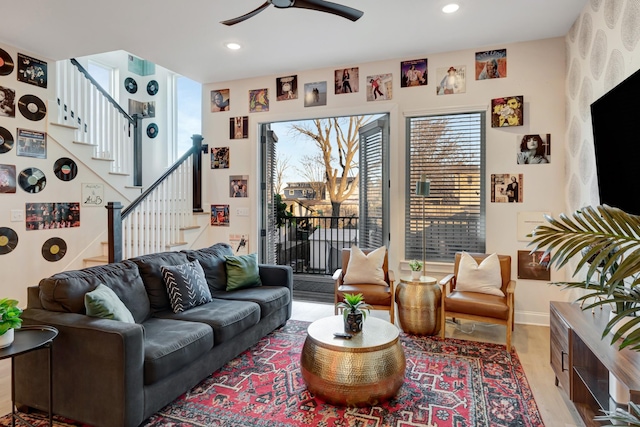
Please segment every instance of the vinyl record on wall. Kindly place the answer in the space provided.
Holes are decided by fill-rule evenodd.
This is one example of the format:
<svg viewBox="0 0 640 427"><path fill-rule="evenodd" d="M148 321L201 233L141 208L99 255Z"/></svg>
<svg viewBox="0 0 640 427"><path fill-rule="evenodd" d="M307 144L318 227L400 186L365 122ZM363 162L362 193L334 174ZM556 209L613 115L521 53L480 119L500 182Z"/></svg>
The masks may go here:
<svg viewBox="0 0 640 427"><path fill-rule="evenodd" d="M18 236L16 232L12 229L7 227L0 227L0 255L9 253L14 250L18 243Z"/></svg>
<svg viewBox="0 0 640 427"><path fill-rule="evenodd" d="M152 123L148 125L146 132L147 132L147 136L152 139L156 137L158 133L158 126L154 123Z"/></svg>
<svg viewBox="0 0 640 427"><path fill-rule="evenodd" d="M49 239L43 244L42 249L42 256L48 261L54 262L59 260L63 258L66 253L67 249L66 243L62 238L54 237Z"/></svg>
<svg viewBox="0 0 640 427"><path fill-rule="evenodd" d="M133 78L129 77L127 77L124 82L125 89L130 93L134 95L137 91L138 87L137 88L137 83Z"/></svg>
<svg viewBox="0 0 640 427"><path fill-rule="evenodd" d="M22 189L27 192L32 193L37 193L41 191L45 188L46 184L46 177L44 173L38 168L33 167L31 168L27 168L20 172L18 179L19 184Z"/></svg>
<svg viewBox="0 0 640 427"><path fill-rule="evenodd" d="M152 96L157 94L159 88L158 87L158 82L155 80L151 80L147 85L147 93Z"/></svg>
<svg viewBox="0 0 640 427"><path fill-rule="evenodd" d="M38 121L42 119L46 116L46 107L44 103L41 99L34 95L23 95L18 102L18 106L20 111L24 117L32 121Z"/></svg>
<svg viewBox="0 0 640 427"><path fill-rule="evenodd" d="M8 75L13 71L14 67L14 63L10 55L4 50L0 48L0 75L5 76L3 75Z"/></svg>
<svg viewBox="0 0 640 427"><path fill-rule="evenodd" d="M54 173L60 180L65 181L69 181L73 180L76 176L78 171L77 164L73 160L69 158L64 157L57 160L54 165Z"/></svg>
<svg viewBox="0 0 640 427"><path fill-rule="evenodd" d="M13 136L12 136L11 132L6 129L2 127L0 127L0 154L5 153L9 151L13 148L14 142Z"/></svg>

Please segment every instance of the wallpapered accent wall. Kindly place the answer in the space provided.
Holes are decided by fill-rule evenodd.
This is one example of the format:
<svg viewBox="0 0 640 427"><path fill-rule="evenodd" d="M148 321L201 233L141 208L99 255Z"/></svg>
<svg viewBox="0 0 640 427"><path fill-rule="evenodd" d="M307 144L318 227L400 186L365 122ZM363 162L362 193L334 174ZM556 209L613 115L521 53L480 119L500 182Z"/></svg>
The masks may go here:
<svg viewBox="0 0 640 427"><path fill-rule="evenodd" d="M566 116L567 133L566 138L566 197L567 211L571 212L583 206L599 204L598 190L591 123L590 104L634 72L640 68L640 50L637 45L640 40L640 0L590 0L566 36L567 53Z"/></svg>

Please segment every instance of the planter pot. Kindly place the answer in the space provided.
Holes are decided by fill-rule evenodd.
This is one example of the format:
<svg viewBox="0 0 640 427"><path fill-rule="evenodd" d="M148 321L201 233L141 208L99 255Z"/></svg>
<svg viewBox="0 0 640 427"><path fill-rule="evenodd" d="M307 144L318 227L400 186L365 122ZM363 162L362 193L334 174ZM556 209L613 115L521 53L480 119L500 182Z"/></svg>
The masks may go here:
<svg viewBox="0 0 640 427"><path fill-rule="evenodd" d="M349 312L346 316L344 320L344 331L348 333L358 333L362 331L363 321L363 314L360 312L355 313Z"/></svg>
<svg viewBox="0 0 640 427"><path fill-rule="evenodd" d="M414 280L419 280L422 275L422 271L421 270L417 271L413 271L412 269L411 274L411 278Z"/></svg>
<svg viewBox="0 0 640 427"><path fill-rule="evenodd" d="M7 347L13 343L14 339L14 329L12 328L6 332L2 335L0 335L0 348L4 348Z"/></svg>

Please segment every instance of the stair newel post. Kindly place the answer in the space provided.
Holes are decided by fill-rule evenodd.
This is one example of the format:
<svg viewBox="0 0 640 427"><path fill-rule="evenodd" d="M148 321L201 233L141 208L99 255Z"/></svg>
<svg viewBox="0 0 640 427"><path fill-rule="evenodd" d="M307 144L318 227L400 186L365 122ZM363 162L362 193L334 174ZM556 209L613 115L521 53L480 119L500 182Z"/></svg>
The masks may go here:
<svg viewBox="0 0 640 427"><path fill-rule="evenodd" d="M192 154L193 158L192 165L193 171L192 175L193 179L193 212L197 212L199 213L203 212L202 205L202 169L201 162L202 152L206 153L208 149L208 146L202 144L203 139L202 135L196 134L192 135L193 149Z"/></svg>
<svg viewBox="0 0 640 427"><path fill-rule="evenodd" d="M108 202L106 208L108 211L108 255L109 263L112 263L122 261L123 257L122 224L121 212L123 205L119 202Z"/></svg>
<svg viewBox="0 0 640 427"><path fill-rule="evenodd" d="M142 118L143 118L141 114L137 113L132 116L134 120L134 131L133 154L133 185L141 187L142 185L142 138L143 140L142 131Z"/></svg>

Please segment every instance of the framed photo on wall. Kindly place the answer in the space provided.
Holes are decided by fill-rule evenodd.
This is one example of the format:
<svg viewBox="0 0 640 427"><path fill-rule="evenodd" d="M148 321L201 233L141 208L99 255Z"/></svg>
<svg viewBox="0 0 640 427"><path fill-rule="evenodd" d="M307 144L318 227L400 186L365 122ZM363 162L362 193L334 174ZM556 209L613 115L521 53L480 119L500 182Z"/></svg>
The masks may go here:
<svg viewBox="0 0 640 427"><path fill-rule="evenodd" d="M517 275L518 279L550 281L550 271L548 268L550 260L550 254L544 255L544 251L535 251L531 253L528 251L518 251L518 271Z"/></svg>

